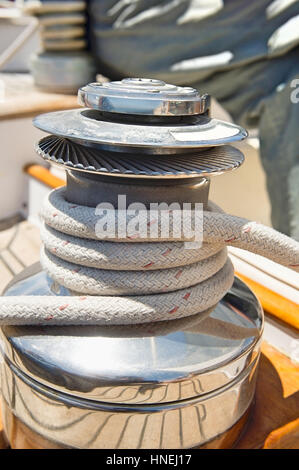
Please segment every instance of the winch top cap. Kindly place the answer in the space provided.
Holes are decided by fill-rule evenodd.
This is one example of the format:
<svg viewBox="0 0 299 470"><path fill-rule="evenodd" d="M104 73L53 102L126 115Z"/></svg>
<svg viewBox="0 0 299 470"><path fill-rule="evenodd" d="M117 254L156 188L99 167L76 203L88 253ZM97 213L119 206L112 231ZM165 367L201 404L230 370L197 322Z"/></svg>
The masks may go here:
<svg viewBox="0 0 299 470"><path fill-rule="evenodd" d="M206 112L209 108L210 95L202 95L193 88L170 85L156 79L128 78L121 81L102 83L90 83L79 90L78 95L79 102L85 108L63 111L59 111L43 114L34 118L33 122L36 127L48 133L68 139L80 145L114 152L135 153L140 155L149 154L179 154L196 151L204 147L210 147L219 146L242 140L247 137L247 132L242 128L232 123L211 118Z"/></svg>
<svg viewBox="0 0 299 470"><path fill-rule="evenodd" d="M144 78L125 78L124 80L104 83L91 83L79 89L78 94L78 100L80 105L106 112L136 115L159 116L189 116L203 114L209 109L210 103L210 96L206 94L201 95L196 89L189 87L182 87L166 83L160 80Z"/></svg>

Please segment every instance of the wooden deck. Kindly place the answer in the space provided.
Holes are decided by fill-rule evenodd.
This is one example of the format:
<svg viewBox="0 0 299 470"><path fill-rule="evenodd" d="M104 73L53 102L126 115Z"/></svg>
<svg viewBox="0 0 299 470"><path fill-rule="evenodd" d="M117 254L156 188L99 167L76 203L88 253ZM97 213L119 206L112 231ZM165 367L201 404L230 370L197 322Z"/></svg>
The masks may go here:
<svg viewBox="0 0 299 470"><path fill-rule="evenodd" d="M40 240L39 229L35 226L26 221L22 221L0 232L0 293L2 293L5 287L14 276L28 266L39 260Z"/></svg>

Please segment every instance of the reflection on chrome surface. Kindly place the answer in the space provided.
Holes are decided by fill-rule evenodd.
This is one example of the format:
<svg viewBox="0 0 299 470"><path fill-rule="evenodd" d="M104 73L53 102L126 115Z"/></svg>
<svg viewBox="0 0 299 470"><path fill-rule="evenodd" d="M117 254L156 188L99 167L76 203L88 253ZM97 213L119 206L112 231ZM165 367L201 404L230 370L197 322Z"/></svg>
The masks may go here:
<svg viewBox="0 0 299 470"><path fill-rule="evenodd" d="M254 395L263 319L261 308L255 297L241 281L236 279L233 287L216 307L202 314L180 320L131 326L79 327L4 327L1 332L1 345L5 359L0 365L1 374L4 428L9 437L13 431L13 419L25 424L32 431L58 446L85 448L156 448L189 448L203 445L231 428L248 410ZM30 277L21 279L7 290L7 294L47 295L53 283L44 274L37 272Z"/></svg>
<svg viewBox="0 0 299 470"><path fill-rule="evenodd" d="M4 410L6 406L35 432L50 440L65 446L84 448L111 448L115 449L136 448L188 448L195 447L207 442L228 429L245 413L253 397L256 372L246 376L241 380L217 394L213 394L201 400L196 400L159 406L152 405L152 409L140 406L126 408L118 406L101 409L101 404L97 404L99 409L84 409L89 404L81 402L81 407L76 404L59 402L40 393L12 374L10 368L6 367L2 369ZM4 412L4 424L8 437L10 434L9 423L5 421Z"/></svg>

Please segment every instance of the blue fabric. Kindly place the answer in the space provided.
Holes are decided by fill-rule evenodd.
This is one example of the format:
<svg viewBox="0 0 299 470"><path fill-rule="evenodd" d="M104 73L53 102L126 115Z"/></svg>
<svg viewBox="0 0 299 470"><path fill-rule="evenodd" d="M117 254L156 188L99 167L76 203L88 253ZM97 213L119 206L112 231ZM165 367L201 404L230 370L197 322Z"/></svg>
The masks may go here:
<svg viewBox="0 0 299 470"><path fill-rule="evenodd" d="M267 174L267 185L272 207L272 218L273 226L284 233L291 234L292 218L296 217L290 206L290 192L289 174L293 167L299 164L299 134L297 130L299 121L299 105L291 102L290 95L293 90L290 86L292 79L299 76L299 2L287 0L223 0L164 0L89 0L90 24L90 34L93 51L99 62L99 71L113 80L127 76L160 78L171 83L194 86L202 91L211 93L229 112L237 122L246 127L259 127L262 162ZM283 34L279 35L280 27L284 27Z"/></svg>

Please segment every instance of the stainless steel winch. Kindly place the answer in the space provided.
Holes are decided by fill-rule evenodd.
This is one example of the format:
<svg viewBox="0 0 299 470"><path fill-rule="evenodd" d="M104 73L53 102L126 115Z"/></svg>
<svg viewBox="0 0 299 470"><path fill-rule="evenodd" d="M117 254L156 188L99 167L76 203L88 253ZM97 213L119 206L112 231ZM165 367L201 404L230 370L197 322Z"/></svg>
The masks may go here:
<svg viewBox="0 0 299 470"><path fill-rule="evenodd" d="M207 312L180 319L116 326L7 326L2 328L1 339L4 360L1 365L2 410L6 435L13 448L108 448L112 449L230 447L236 442L246 422L254 396L263 320L262 309L255 296L241 280L235 278L233 286L221 301ZM246 131L236 125L211 118L209 114L210 100L208 95L201 95L194 89L169 85L159 80L143 79L125 79L120 82L92 83L79 90L79 101L86 108L41 115L34 119L35 126L50 134L37 143L37 153L47 161L64 167L67 173L66 198L70 203L92 207L103 201L116 205L118 194L126 195L127 205L139 201L147 206L152 202L202 203L207 208L210 177L236 168L243 162L243 154L229 144L246 138ZM37 264L16 277L6 290L5 295L74 296L74 292L58 284Z"/></svg>

